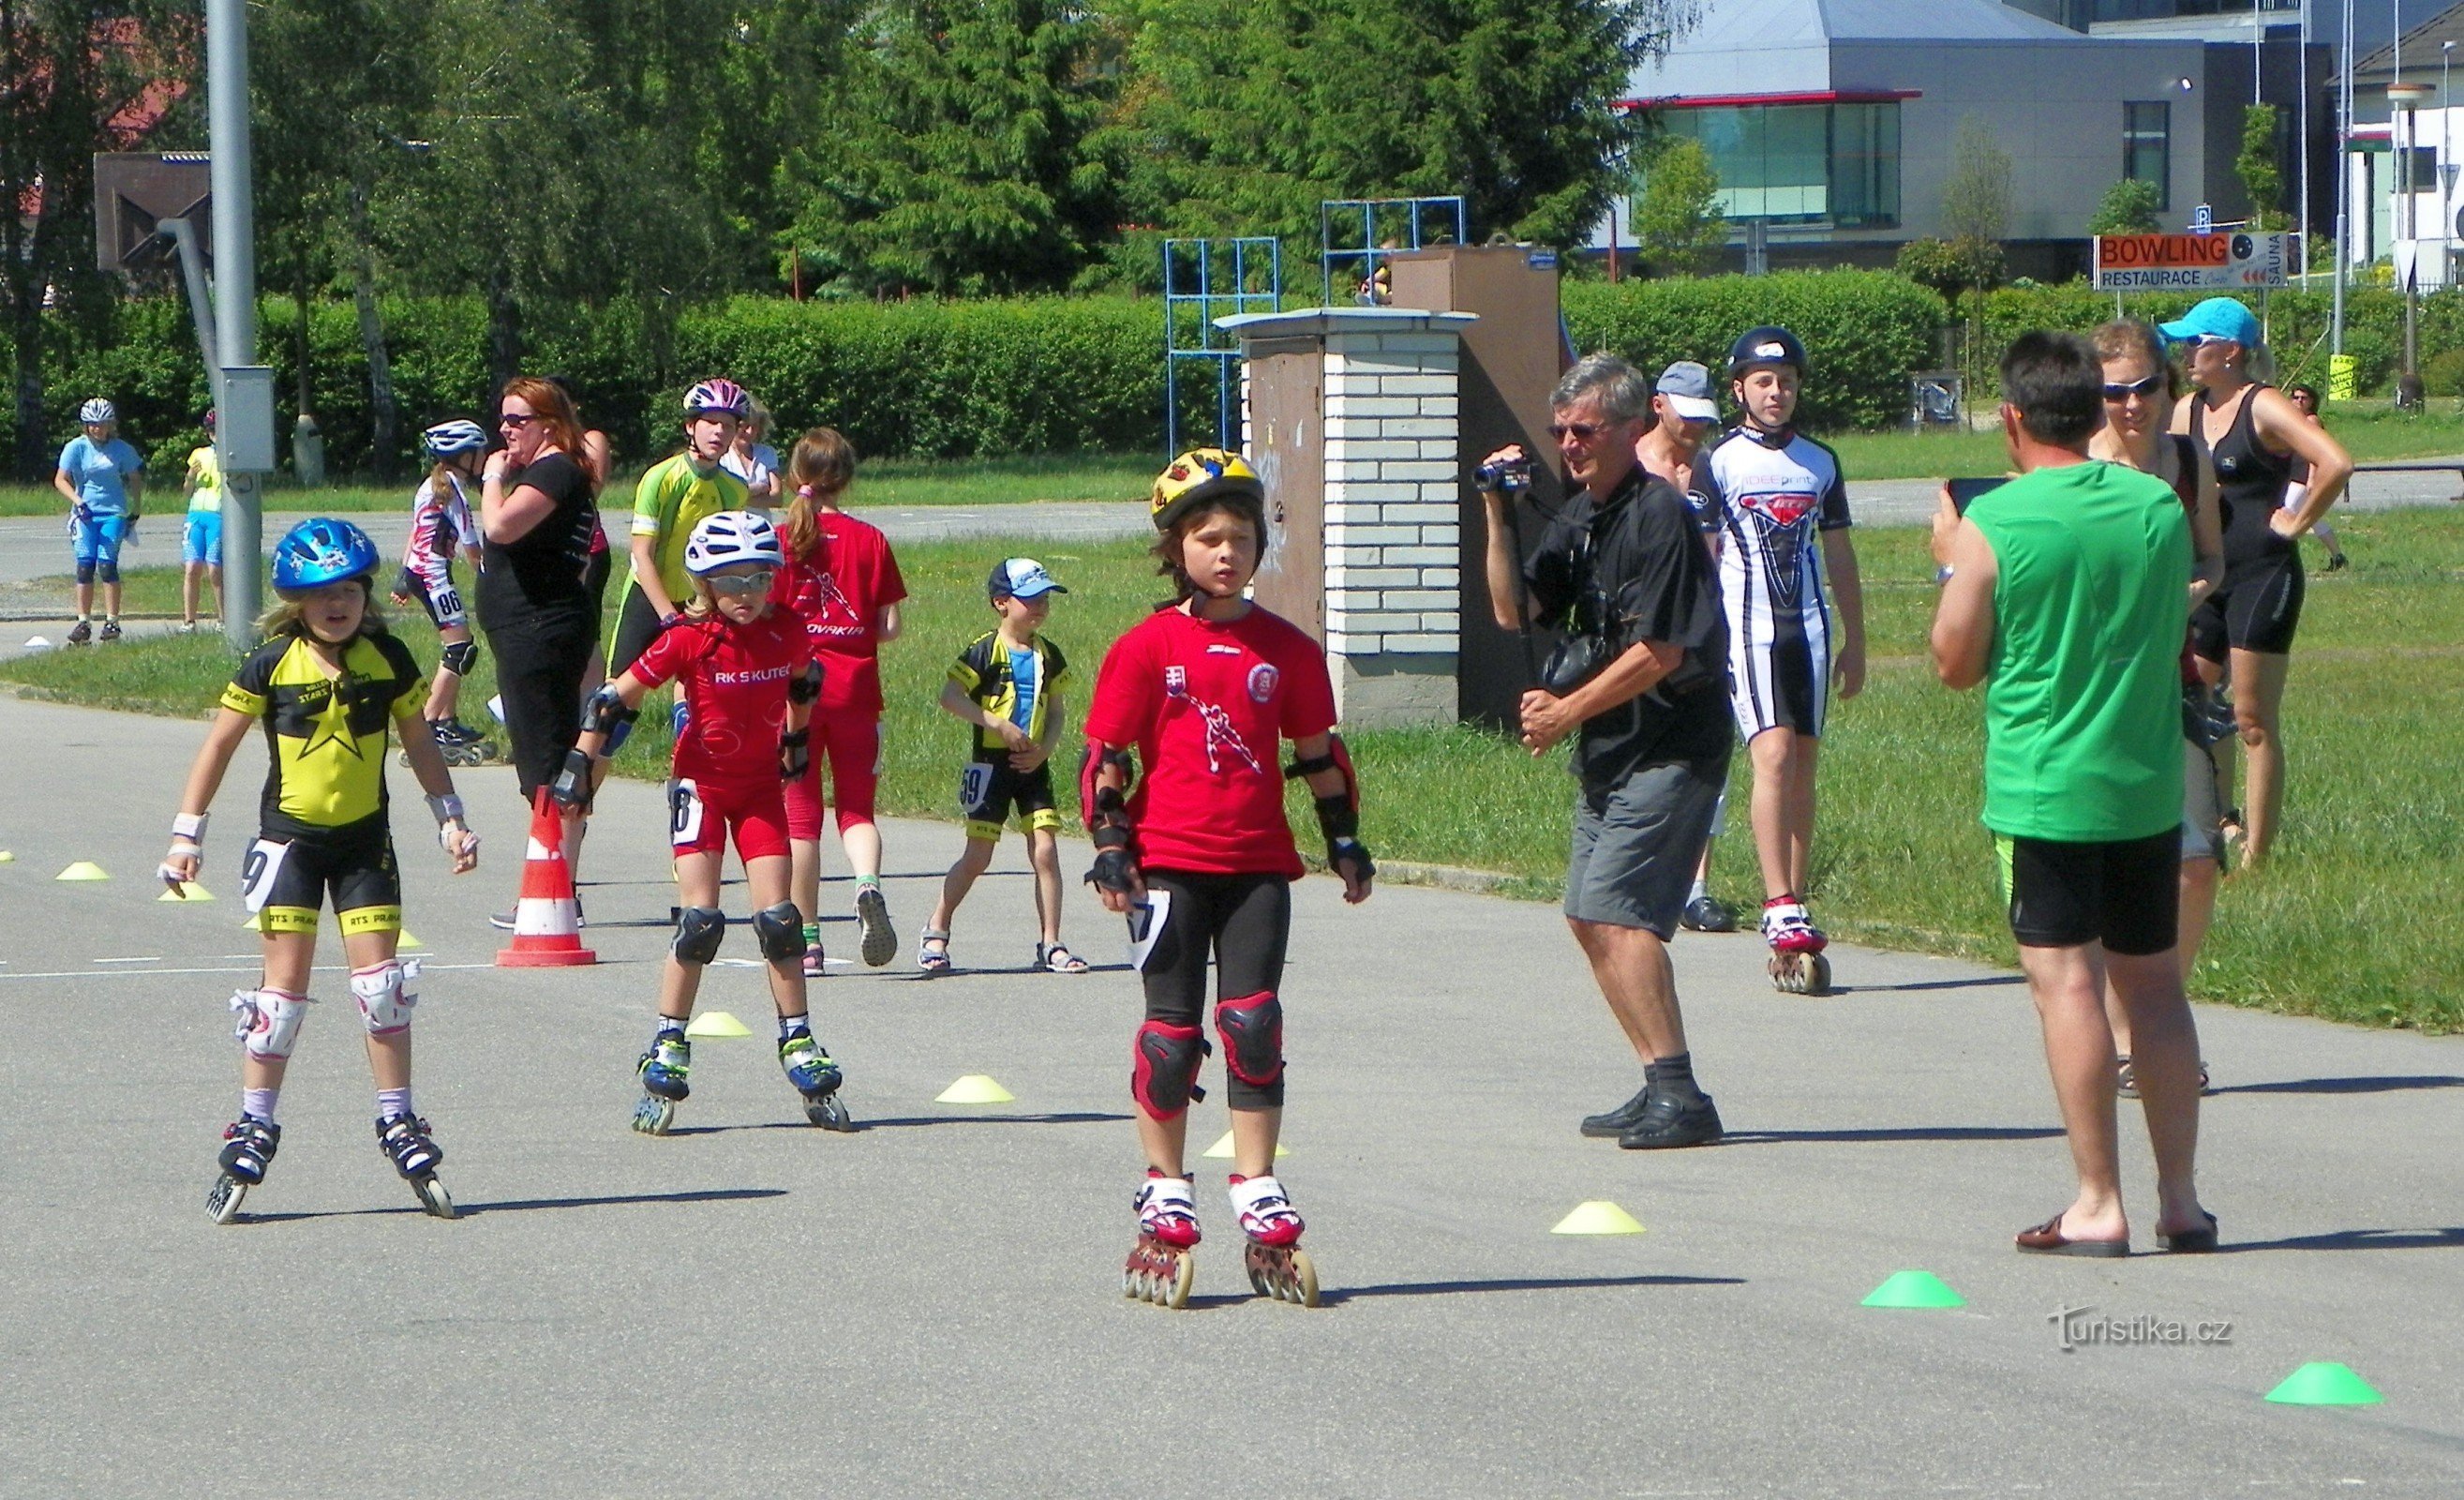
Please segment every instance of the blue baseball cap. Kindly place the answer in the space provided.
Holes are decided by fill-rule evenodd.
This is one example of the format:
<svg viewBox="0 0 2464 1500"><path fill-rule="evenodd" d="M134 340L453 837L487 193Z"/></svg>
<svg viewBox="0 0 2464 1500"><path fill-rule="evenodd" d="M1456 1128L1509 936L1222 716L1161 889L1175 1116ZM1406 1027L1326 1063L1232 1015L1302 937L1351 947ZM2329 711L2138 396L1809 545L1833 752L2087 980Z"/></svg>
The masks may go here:
<svg viewBox="0 0 2464 1500"><path fill-rule="evenodd" d="M2257 319L2239 300L2223 296L2203 299L2179 320L2159 324L2160 330L2167 340L2178 342L2207 339L2230 341L2247 349L2257 349L2264 342Z"/></svg>
<svg viewBox="0 0 2464 1500"><path fill-rule="evenodd" d="M993 569L988 579L988 597L995 599L1005 597L1031 599L1049 593L1067 593L1067 589L1054 580L1040 562L1027 558L1012 558L1003 561Z"/></svg>

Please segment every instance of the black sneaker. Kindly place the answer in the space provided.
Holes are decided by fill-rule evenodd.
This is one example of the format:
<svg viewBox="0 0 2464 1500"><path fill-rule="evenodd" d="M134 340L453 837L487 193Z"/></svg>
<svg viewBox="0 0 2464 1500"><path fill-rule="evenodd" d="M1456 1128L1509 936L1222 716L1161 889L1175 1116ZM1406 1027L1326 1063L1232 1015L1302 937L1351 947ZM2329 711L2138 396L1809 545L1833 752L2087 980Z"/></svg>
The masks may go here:
<svg viewBox="0 0 2464 1500"><path fill-rule="evenodd" d="M1582 1121L1580 1129L1583 1136L1603 1138L1617 1137L1643 1118L1651 1092L1647 1085L1626 1102L1608 1112L1586 1116Z"/></svg>
<svg viewBox="0 0 2464 1500"><path fill-rule="evenodd" d="M122 629L118 618L107 618L99 633L99 640L103 642L114 642L122 638Z"/></svg>
<svg viewBox="0 0 2464 1500"><path fill-rule="evenodd" d="M1717 1142L1723 1136L1723 1128L1710 1095L1702 1095L1697 1103L1682 1104L1666 1094L1652 1094L1636 1122L1618 1136L1618 1146L1627 1150L1679 1148Z"/></svg>
<svg viewBox="0 0 2464 1500"><path fill-rule="evenodd" d="M1715 934L1734 933L1738 928L1734 912L1708 893L1686 903L1681 915L1681 926L1689 931Z"/></svg>

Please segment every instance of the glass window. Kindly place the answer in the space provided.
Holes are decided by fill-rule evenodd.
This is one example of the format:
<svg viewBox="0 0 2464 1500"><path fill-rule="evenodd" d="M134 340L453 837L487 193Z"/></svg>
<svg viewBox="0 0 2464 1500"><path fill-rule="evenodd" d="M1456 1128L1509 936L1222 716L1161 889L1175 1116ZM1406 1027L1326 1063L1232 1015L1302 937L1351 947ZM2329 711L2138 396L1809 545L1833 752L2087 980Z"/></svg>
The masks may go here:
<svg viewBox="0 0 2464 1500"><path fill-rule="evenodd" d="M1897 102L1842 105L1834 106L1830 174L1832 217L1842 228L1889 228L1898 225L1900 210L1900 109Z"/></svg>
<svg viewBox="0 0 2464 1500"><path fill-rule="evenodd" d="M2169 100L2147 102L2124 102L2124 154L2123 174L2127 179L2151 183L2159 188L2158 209L2169 210Z"/></svg>
<svg viewBox="0 0 2464 1500"><path fill-rule="evenodd" d="M1890 227L1897 223L1899 210L1900 138L1898 102L1755 106L1670 110L1664 118L1670 132L1701 142L1719 179L1719 208L1731 220L1758 219L1780 224L1834 223L1845 227Z"/></svg>

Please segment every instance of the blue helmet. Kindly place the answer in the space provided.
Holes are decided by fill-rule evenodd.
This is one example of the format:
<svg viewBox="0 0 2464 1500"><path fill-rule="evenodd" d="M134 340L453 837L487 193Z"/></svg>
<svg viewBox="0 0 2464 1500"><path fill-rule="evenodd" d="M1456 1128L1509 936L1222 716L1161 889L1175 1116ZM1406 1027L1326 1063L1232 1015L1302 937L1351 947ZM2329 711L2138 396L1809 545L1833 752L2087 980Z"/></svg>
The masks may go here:
<svg viewBox="0 0 2464 1500"><path fill-rule="evenodd" d="M273 585L279 591L312 590L336 582L374 575L382 561L376 545L361 528L344 519L313 517L295 525L275 547Z"/></svg>

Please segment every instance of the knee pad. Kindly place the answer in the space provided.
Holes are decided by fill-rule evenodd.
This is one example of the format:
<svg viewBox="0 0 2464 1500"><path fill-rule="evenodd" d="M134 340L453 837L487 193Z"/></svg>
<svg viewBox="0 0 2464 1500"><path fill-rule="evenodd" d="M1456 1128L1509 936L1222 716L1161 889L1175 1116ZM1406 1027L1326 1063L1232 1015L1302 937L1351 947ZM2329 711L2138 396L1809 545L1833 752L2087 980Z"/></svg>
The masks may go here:
<svg viewBox="0 0 2464 1500"><path fill-rule="evenodd" d="M306 998L270 989L235 991L231 1000L231 1009L240 1017L234 1033L250 1056L262 1060L285 1060L292 1054L309 1003Z"/></svg>
<svg viewBox="0 0 2464 1500"><path fill-rule="evenodd" d="M406 960L390 960L354 971L349 982L369 1035L396 1035L408 1029L418 996L410 989L420 971L417 959Z"/></svg>
<svg viewBox="0 0 2464 1500"><path fill-rule="evenodd" d="M92 560L78 560L76 564L76 582L80 585L91 585L96 581L97 565Z"/></svg>
<svg viewBox="0 0 2464 1500"><path fill-rule="evenodd" d="M1243 1083L1257 1087L1271 1087L1281 1080L1285 1067L1281 1049L1282 1013L1277 994L1270 991L1218 1002L1215 1026L1224 1047L1227 1069Z"/></svg>
<svg viewBox="0 0 2464 1500"><path fill-rule="evenodd" d="M676 933L671 947L675 957L688 963L708 964L715 958L723 938L727 920L723 912L716 908L684 907L680 912Z"/></svg>
<svg viewBox="0 0 2464 1500"><path fill-rule="evenodd" d="M1180 1026L1151 1018L1140 1025L1133 1045L1133 1097L1151 1117L1160 1121L1179 1116L1193 1099L1203 1100L1205 1091L1195 1082L1201 1062L1209 1048L1199 1026Z"/></svg>
<svg viewBox="0 0 2464 1500"><path fill-rule="evenodd" d="M476 664L478 657L478 647L475 641L447 642L441 649L441 662L445 669L457 676L467 676Z"/></svg>
<svg viewBox="0 0 2464 1500"><path fill-rule="evenodd" d="M802 914L792 901L784 901L752 914L751 924L763 958L776 961L801 957L803 952Z"/></svg>
<svg viewBox="0 0 2464 1500"><path fill-rule="evenodd" d="M121 582L119 566L114 562L99 562L96 567L97 581L108 585L115 585Z"/></svg>

